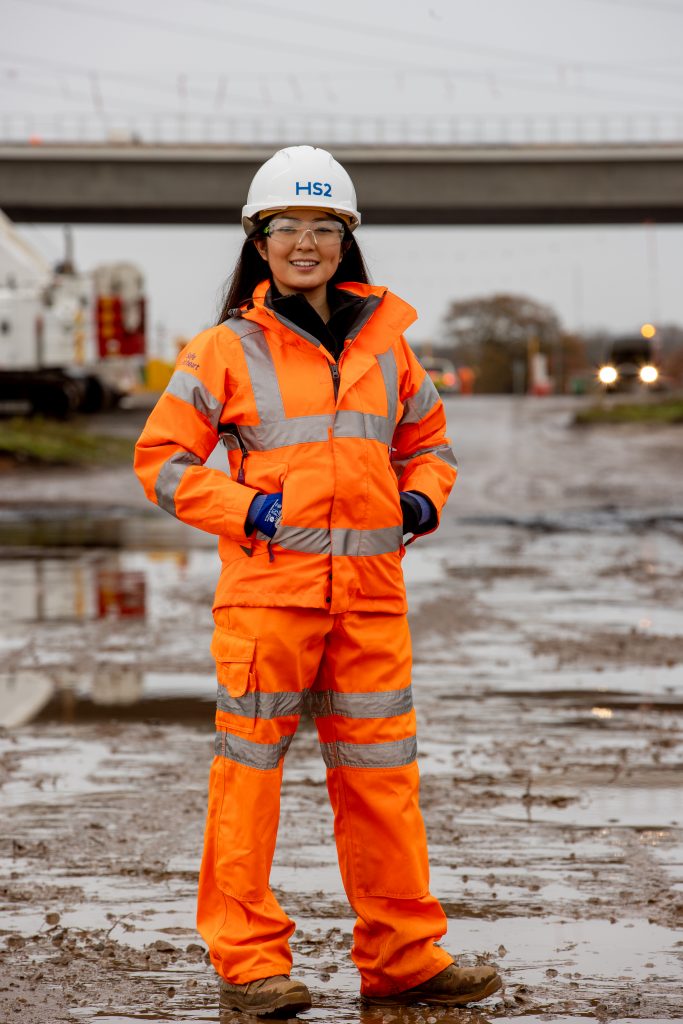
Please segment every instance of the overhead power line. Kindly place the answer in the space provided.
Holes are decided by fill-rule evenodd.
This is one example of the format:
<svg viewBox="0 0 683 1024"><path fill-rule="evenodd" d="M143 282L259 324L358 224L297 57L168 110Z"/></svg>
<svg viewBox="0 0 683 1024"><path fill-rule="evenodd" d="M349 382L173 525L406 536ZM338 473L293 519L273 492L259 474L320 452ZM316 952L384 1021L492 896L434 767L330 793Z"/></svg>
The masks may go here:
<svg viewBox="0 0 683 1024"><path fill-rule="evenodd" d="M517 75L503 74L492 68L439 71L432 67L425 69L392 69L394 75L405 77L410 75L435 78L442 86L450 80L477 82L495 92L501 85L523 91L551 93L562 96L584 96L594 99L607 99L651 109L653 103L659 103L667 110L679 112L682 102L672 95L660 96L596 88L578 83L553 82L545 78L523 78ZM150 76L97 69L100 81L110 79L143 86L146 91L152 88L178 99L178 72L165 84ZM41 70L72 75L79 74L89 79L94 69L89 67L25 56L6 57L0 54L0 61L13 65L23 63ZM215 98L215 85L202 90L194 86L192 92L194 98L205 97L213 102ZM253 103L255 98L242 93L238 95L230 89L231 102ZM330 114L330 108L303 108L297 102L297 110L323 116ZM291 73L279 72L272 75L287 84L291 79ZM278 105L270 99L266 99L261 91L260 104ZM330 82L338 83L339 75L330 77ZM21 82L14 80L14 86L21 86ZM263 81L259 75L259 84L263 85ZM282 96L278 89L275 96ZM242 74L240 82L246 81ZM279 102L289 102L284 98ZM187 73L188 80L193 76Z"/></svg>
<svg viewBox="0 0 683 1024"><path fill-rule="evenodd" d="M85 16L137 25L157 31L162 30L185 36L195 36L214 41L222 39L254 45L254 33L241 33L232 29L225 31L214 27L206 29L196 24L131 12L95 7L83 0L13 0L24 4L29 3L51 10L59 10ZM427 64L414 61L407 65L404 57L391 60L378 53L360 54L356 48L335 49L326 46L301 44L301 53L311 57L318 57L361 66L366 70L370 61L373 68L439 75L450 74L465 78L476 78L494 74L499 82L507 82L520 89L539 88L539 82L512 75L498 68L493 71L481 71L452 66L438 66L431 62ZM621 95L633 102L642 102L642 96L636 93L618 94L574 84L565 84L560 91L568 91L605 98L617 98ZM282 40L269 37L262 32L258 33L258 48L282 52ZM571 62L558 60L557 64L551 61L551 67L583 68ZM495 47L479 49L499 57L508 51ZM671 101L671 96L648 97L668 105ZM534 55L530 53L523 58L533 60ZM599 69L596 63L591 70ZM543 88L553 88L544 83Z"/></svg>
<svg viewBox="0 0 683 1024"><path fill-rule="evenodd" d="M646 67L634 67L633 63L578 60L535 50L496 46L464 40L460 37L455 39L412 30L408 31L394 28L390 25L373 26L363 23L363 32L380 32L383 39L392 39L405 42L412 46L419 45L477 56L484 56L547 67L554 69L561 67L574 71L594 71L606 74L626 75L630 78L651 78L683 82L680 75L660 77L655 71ZM260 11L271 17L276 17L291 23L296 13L289 7L280 7L257 0L195 0L201 3L224 10L228 8L243 8L249 12ZM320 14L310 7L301 14L307 25L315 24L358 36L359 25L349 19ZM679 8L677 13L683 13L683 8Z"/></svg>

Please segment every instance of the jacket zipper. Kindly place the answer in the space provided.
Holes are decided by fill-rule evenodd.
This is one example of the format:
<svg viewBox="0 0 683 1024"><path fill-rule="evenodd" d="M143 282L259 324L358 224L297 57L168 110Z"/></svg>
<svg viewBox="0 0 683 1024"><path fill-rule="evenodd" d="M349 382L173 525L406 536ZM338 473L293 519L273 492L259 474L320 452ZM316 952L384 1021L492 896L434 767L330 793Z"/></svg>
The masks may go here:
<svg viewBox="0 0 683 1024"><path fill-rule="evenodd" d="M335 361L334 363L329 363L330 371L332 378L334 390L335 404L338 397L340 378L338 365Z"/></svg>

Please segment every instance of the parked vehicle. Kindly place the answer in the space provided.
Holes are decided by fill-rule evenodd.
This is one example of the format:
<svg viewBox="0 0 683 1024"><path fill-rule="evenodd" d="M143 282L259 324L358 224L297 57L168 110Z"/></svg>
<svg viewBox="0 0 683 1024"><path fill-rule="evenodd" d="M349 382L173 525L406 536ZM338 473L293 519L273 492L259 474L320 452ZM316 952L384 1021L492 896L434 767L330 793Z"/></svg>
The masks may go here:
<svg viewBox="0 0 683 1024"><path fill-rule="evenodd" d="M598 371L598 380L605 391L649 391L661 387L661 376L655 344L652 339L635 335L616 338L612 341L605 361Z"/></svg>
<svg viewBox="0 0 683 1024"><path fill-rule="evenodd" d="M101 265L89 273L77 273L69 256L53 270L17 233L9 220L0 213L0 404L28 408L35 413L62 417L74 412L94 412L114 404L139 385L145 357L145 302L143 274L129 262Z"/></svg>
<svg viewBox="0 0 683 1024"><path fill-rule="evenodd" d="M456 394L460 392L460 381L454 364L446 358L428 355L419 357L421 362L439 392L445 394Z"/></svg>

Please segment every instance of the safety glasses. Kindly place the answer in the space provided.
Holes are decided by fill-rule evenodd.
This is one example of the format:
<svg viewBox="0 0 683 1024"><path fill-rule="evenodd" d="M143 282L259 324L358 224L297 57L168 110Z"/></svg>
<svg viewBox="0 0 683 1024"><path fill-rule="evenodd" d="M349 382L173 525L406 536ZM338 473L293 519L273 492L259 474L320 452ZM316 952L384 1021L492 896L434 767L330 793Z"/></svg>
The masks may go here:
<svg viewBox="0 0 683 1024"><path fill-rule="evenodd" d="M323 220L312 222L305 222L295 219L274 217L263 229L262 233L280 245L291 246L297 245L308 231L312 234L314 243L320 249L337 246L342 240L344 233L344 227L340 222L333 220Z"/></svg>

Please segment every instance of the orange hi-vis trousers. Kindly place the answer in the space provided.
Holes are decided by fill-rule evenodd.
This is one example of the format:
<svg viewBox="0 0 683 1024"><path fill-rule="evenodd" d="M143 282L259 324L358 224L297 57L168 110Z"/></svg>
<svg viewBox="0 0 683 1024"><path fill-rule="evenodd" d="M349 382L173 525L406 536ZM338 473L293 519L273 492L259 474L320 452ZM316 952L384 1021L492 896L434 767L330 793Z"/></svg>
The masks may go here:
<svg viewBox="0 0 683 1024"><path fill-rule="evenodd" d="M446 918L437 900L430 894L426 836L418 801L419 778L416 760L415 719L410 688L411 650L407 620L403 615L348 612L335 615L313 608L217 608L212 649L217 664L218 688L216 752L210 775L208 812L198 897L198 925L218 974L235 985L291 971L292 958L288 941L296 926L281 909L268 885L278 828L283 759L305 705L314 714L325 764L340 868L346 893L357 916L351 955L361 974L361 993L386 996L411 987L441 972L453 959L435 944L446 932Z"/></svg>

